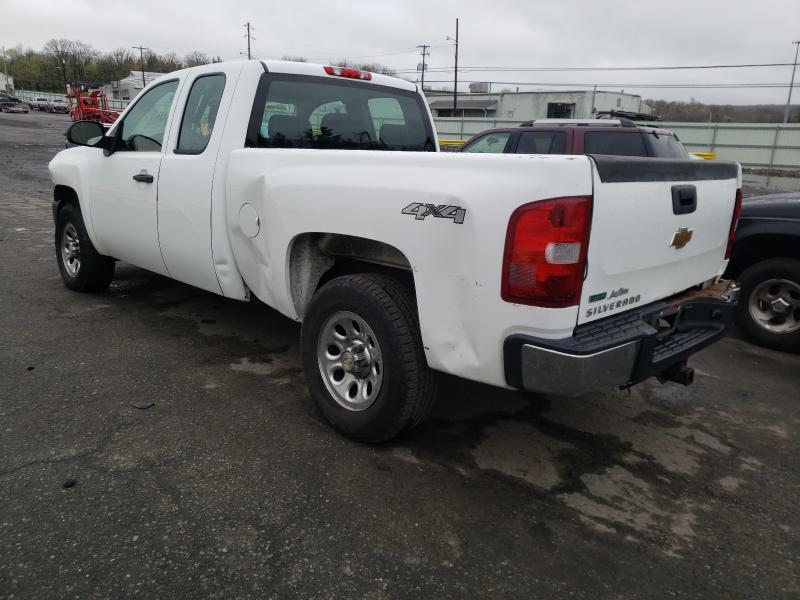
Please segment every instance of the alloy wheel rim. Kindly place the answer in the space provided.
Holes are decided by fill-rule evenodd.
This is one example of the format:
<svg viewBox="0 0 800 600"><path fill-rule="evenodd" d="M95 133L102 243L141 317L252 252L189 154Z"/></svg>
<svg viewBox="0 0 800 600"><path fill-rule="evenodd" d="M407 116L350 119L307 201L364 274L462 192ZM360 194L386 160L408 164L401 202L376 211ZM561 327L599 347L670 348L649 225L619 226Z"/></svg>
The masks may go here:
<svg viewBox="0 0 800 600"><path fill-rule="evenodd" d="M800 330L800 283L784 279L769 279L756 286L749 297L749 311L752 318L757 324L771 333L786 334Z"/></svg>
<svg viewBox="0 0 800 600"><path fill-rule="evenodd" d="M67 274L71 277L76 277L79 273L81 264L80 243L77 230L70 221L64 227L61 238L61 253L62 263Z"/></svg>
<svg viewBox="0 0 800 600"><path fill-rule="evenodd" d="M381 388L384 372L384 367L380 345L373 331L363 318L350 311L340 311L335 313L325 321L318 337L317 354L320 374L327 389L336 402L344 408L351 411L363 411L370 407L376 400Z"/></svg>

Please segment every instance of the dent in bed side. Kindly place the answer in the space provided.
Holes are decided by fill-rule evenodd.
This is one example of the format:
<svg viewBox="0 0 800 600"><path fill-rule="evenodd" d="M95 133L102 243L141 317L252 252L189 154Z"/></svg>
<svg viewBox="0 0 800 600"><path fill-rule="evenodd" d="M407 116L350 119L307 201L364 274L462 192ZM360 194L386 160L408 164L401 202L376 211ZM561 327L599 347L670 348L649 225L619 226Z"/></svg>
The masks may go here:
<svg viewBox="0 0 800 600"><path fill-rule="evenodd" d="M296 279L292 275L292 263L313 247L293 244L310 232L329 233L329 239L378 240L401 256L413 278L423 343L429 367L498 386L506 386L502 362L502 341L508 334L523 332L547 338L568 337L575 325L578 308L532 310L527 307L501 301L499 289L506 232L510 214L522 202L569 194L579 195L591 193L591 167L586 157L477 156L445 153L357 152L360 169L369 177L352 178L353 153L319 150L245 149L231 153L226 189L228 229L237 264L245 282L257 298L289 317L300 321L305 298L329 264L324 260ZM446 218L415 219L401 212L410 202L459 207L467 210L463 225ZM242 204L250 204L258 214L261 229L254 237L249 237L238 220ZM376 264L399 262L384 256Z"/></svg>

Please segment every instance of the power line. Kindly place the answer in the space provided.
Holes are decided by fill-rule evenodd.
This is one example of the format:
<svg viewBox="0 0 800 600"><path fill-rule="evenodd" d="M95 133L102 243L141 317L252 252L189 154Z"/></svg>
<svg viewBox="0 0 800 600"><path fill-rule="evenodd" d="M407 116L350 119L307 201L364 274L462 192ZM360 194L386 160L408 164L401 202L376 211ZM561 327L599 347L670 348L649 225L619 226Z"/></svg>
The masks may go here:
<svg viewBox="0 0 800 600"><path fill-rule="evenodd" d="M590 88L596 85L599 88L654 88L659 89L676 88L716 89L789 88L787 83L752 83L730 84L644 84L622 83L609 83L605 84L587 83L542 82L534 81L492 81L488 83L503 85L514 85L559 87ZM462 83L487 82L486 78L478 80L462 80ZM428 83L450 83L450 80L429 80ZM800 87L800 82L793 84L794 88Z"/></svg>
<svg viewBox="0 0 800 600"><path fill-rule="evenodd" d="M504 72L563 72L592 71L648 71L671 70L685 70L751 68L761 68L793 66L793 63L751 63L747 64L689 65L666 66L626 67L529 67L475 66L459 67L461 72L474 71L483 72L487 71ZM447 67L437 67L428 70L439 72L450 72L453 68ZM396 72L406 72L404 69Z"/></svg>
<svg viewBox="0 0 800 600"><path fill-rule="evenodd" d="M411 54L417 52L417 48L398 51L367 55L348 56L334 55L332 53L324 57L320 56L314 57L309 57L308 60L313 61L319 60L321 61L330 60L332 57L343 60L374 58ZM444 44L436 46L428 46L428 49L434 49L452 46L450 44Z"/></svg>

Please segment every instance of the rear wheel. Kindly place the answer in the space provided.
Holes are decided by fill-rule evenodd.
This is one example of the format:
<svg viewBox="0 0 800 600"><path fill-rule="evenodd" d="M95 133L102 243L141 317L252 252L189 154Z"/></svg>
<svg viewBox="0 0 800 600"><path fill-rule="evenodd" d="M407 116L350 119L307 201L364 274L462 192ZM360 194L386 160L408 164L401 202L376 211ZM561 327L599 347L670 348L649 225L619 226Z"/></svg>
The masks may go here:
<svg viewBox="0 0 800 600"><path fill-rule="evenodd" d="M115 263L113 258L101 255L97 252L88 236L79 206L75 204L66 204L60 209L56 220L55 243L56 256L63 282L70 289L83 292L101 292L107 288L113 277Z"/></svg>
<svg viewBox="0 0 800 600"><path fill-rule="evenodd" d="M361 274L338 277L328 282L313 297L307 309L302 329L302 362L312 398L326 420L337 430L347 436L363 442L381 442L392 438L418 425L428 413L435 395L434 376L427 366L412 296L408 288L392 277L376 274Z"/></svg>
<svg viewBox="0 0 800 600"><path fill-rule="evenodd" d="M783 351L800 351L800 261L790 258L774 258L754 264L743 272L739 278L742 288L742 292L738 310L737 324L746 336L759 345Z"/></svg>

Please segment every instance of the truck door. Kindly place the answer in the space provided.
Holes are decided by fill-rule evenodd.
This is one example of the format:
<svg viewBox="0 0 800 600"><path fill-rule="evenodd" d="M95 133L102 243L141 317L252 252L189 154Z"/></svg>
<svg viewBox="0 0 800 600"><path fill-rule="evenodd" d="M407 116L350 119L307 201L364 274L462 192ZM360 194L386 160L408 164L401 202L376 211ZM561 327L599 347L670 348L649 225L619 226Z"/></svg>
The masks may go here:
<svg viewBox="0 0 800 600"><path fill-rule="evenodd" d="M141 95L115 128L118 136L117 149L108 157L98 151L92 155L89 202L94 232L98 240L98 247L103 253L160 274L168 274L159 248L157 224L157 185L162 155L162 145L179 79L159 83Z"/></svg>
<svg viewBox="0 0 800 600"><path fill-rule="evenodd" d="M240 65L214 65L193 70L186 82L187 94L183 94L176 114L181 117L172 124L171 147L164 156L159 183L158 222L161 251L172 278L218 294L222 292L215 270L212 249L212 196L224 197L224 189L214 189L214 178L219 147L225 122L225 115L220 113L220 107L228 107Z"/></svg>

